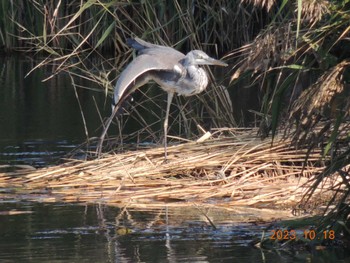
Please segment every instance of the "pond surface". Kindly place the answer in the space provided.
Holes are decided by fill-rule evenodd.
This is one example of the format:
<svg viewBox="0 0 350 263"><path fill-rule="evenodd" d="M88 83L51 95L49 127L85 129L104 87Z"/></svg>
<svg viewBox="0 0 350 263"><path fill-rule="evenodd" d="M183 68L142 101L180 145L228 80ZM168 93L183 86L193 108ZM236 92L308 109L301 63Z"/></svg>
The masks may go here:
<svg viewBox="0 0 350 263"><path fill-rule="evenodd" d="M250 243L254 240L259 240L267 224L240 223L233 212L213 208L165 207L151 210L146 208L142 209L108 207L101 205L73 205L61 204L19 203L5 202L0 205L0 262L7 262L348 262L350 258L348 253L336 251L286 251L263 250L253 247ZM214 223L211 225L205 215Z"/></svg>
<svg viewBox="0 0 350 263"><path fill-rule="evenodd" d="M26 164L38 167L53 163L87 139L85 132L82 116L75 93L68 75L60 74L45 82L41 81L50 76L54 70L49 66L36 70L27 76L25 75L39 62L30 57L21 55L22 56L0 57L0 164ZM110 110L110 103L103 93L82 88L77 90L78 96L86 122L89 136L94 136L101 123L95 104L104 116L108 116ZM83 80L78 84L84 87L91 87L92 84Z"/></svg>
<svg viewBox="0 0 350 263"><path fill-rule="evenodd" d="M7 190L0 187L0 262L237 262L349 262L349 252L328 250L321 251L264 251L252 246L251 242L260 238L266 225L250 223L259 221L259 216L251 212L243 212L244 218L237 212L213 208L207 209L171 207L164 206L158 209L120 208L98 205L58 204L29 202L25 199L11 198ZM96 134L101 122L98 114L97 107L102 116L108 116L110 112L110 102L104 94L83 89L76 90L78 95L87 125L87 131L85 130L76 96L68 76L61 74L43 83L43 79L51 75L53 69L49 67L37 70L25 78L26 74L38 63L30 57L0 57L0 165L25 164L40 167L53 164L87 138ZM87 87L92 84L81 81L79 85Z"/></svg>

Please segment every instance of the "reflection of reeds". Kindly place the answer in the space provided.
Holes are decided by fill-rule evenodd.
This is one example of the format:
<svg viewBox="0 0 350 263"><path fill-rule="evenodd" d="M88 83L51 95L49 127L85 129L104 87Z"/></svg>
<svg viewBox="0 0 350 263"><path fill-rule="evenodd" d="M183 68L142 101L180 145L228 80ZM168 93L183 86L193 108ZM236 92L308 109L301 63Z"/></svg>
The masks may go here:
<svg viewBox="0 0 350 263"><path fill-rule="evenodd" d="M151 148L138 151L107 155L103 159L88 161L72 161L62 165L20 174L1 174L1 186L11 185L15 186L20 184L23 191L32 191L35 199L35 193L40 189L46 189L53 195L49 197L69 202L98 202L102 200L109 204L123 204L136 201L156 204L160 202L174 200L183 201L206 202L214 198L229 198L225 201L238 205L255 205L267 203L283 206L296 204L306 189L301 187L308 179L318 175L324 167L319 161L321 151L315 151L309 155L308 162L304 164L306 149L295 149L290 147L290 141L276 141L272 147L269 140L262 142L254 137L249 130L231 129L227 130L217 130L218 134L225 132L232 135L228 136L221 135L201 143L191 142L169 147L169 163L163 163L164 155L164 148ZM318 204L323 200L334 190L332 184L337 180L336 176L323 186L322 196L318 195L320 190L315 190L319 199Z"/></svg>

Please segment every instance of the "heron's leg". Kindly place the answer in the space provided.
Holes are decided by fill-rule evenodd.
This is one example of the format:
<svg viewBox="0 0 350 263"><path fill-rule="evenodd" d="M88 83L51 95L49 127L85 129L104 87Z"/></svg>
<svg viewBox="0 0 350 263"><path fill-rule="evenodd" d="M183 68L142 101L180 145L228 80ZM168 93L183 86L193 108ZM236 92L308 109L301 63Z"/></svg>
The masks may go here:
<svg viewBox="0 0 350 263"><path fill-rule="evenodd" d="M167 160L167 139L168 125L168 121L170 108L174 93L172 92L168 92L167 99L167 105L166 114L164 122L164 150L165 160Z"/></svg>

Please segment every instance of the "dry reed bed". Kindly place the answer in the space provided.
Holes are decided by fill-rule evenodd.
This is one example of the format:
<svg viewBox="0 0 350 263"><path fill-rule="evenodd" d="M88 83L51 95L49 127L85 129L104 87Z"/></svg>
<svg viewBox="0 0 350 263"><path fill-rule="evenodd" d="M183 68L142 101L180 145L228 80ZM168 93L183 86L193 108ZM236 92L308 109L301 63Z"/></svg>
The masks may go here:
<svg viewBox="0 0 350 263"><path fill-rule="evenodd" d="M164 164L164 153L162 147L127 152L120 154L107 154L99 159L84 161L71 160L61 165L27 172L0 173L0 186L13 188L19 193L25 194L27 198L39 199L46 201L83 202L103 202L109 204L142 203L155 204L166 201L212 202L214 198L219 202L232 203L236 205L256 205L261 204L288 205L296 203L303 194L303 188L299 187L311 176L318 174L324 167L314 165L319 161L320 152L314 152L309 155L308 165L303 166L306 153L305 149L296 150L290 146L290 141L280 140L274 142L272 146L270 140L262 141L249 134L236 134L235 136L212 138L202 143L190 142L169 147L169 161Z"/></svg>

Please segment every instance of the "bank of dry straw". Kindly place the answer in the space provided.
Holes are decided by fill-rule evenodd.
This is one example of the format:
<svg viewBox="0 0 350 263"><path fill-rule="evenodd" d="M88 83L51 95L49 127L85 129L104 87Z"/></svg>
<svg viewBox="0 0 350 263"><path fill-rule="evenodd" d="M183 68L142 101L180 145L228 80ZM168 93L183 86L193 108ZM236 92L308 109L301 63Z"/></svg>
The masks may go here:
<svg viewBox="0 0 350 263"><path fill-rule="evenodd" d="M307 164L303 166L307 149L296 149L290 146L290 141L276 138L272 146L270 139L262 141L254 135L256 131L230 129L228 133L215 136L201 143L192 142L176 145L169 147L169 161L164 163L164 151L162 147L144 149L117 154L107 154L100 159L85 161L71 160L61 165L32 171L26 171L0 174L0 187L10 187L19 194L25 194L26 198L47 201L84 202L101 202L114 205L122 205L127 203L155 205L165 201L208 202L215 200L219 203L227 203L237 205L270 205L289 206L295 204L302 196L304 189L302 185L310 178L321 172L323 168L319 163L321 152L315 151L310 154Z"/></svg>

